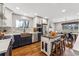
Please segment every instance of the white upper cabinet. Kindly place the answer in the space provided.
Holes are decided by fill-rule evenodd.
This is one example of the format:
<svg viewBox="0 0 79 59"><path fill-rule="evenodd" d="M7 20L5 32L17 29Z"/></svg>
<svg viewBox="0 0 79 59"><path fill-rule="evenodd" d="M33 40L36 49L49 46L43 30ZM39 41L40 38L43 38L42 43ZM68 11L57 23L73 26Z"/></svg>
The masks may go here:
<svg viewBox="0 0 79 59"><path fill-rule="evenodd" d="M0 10L0 27L12 27L12 11L3 4L1 4L0 7L1 7Z"/></svg>
<svg viewBox="0 0 79 59"><path fill-rule="evenodd" d="M47 19L43 19L42 22L43 24L47 24L47 22L48 24Z"/></svg>
<svg viewBox="0 0 79 59"><path fill-rule="evenodd" d="M37 24L47 24L48 23L47 19L44 18L39 16L37 16L33 18L33 27L37 27Z"/></svg>
<svg viewBox="0 0 79 59"><path fill-rule="evenodd" d="M9 9L5 7L4 10L4 14L6 18L6 19L3 20L3 26L6 27L12 27L12 11Z"/></svg>

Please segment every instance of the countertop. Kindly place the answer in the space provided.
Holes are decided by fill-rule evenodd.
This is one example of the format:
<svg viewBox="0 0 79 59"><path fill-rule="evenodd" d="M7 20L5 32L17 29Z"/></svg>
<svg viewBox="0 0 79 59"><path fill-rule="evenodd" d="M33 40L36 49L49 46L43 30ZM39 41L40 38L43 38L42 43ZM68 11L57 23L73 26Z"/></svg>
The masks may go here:
<svg viewBox="0 0 79 59"><path fill-rule="evenodd" d="M7 50L9 46L11 39L7 39L3 40L0 40L0 53L4 53L8 51Z"/></svg>
<svg viewBox="0 0 79 59"><path fill-rule="evenodd" d="M71 33L74 34L78 35L79 33Z"/></svg>
<svg viewBox="0 0 79 59"><path fill-rule="evenodd" d="M64 34L58 34L58 35L54 37L49 35L44 35L42 36L50 39L52 39L58 37L59 37Z"/></svg>
<svg viewBox="0 0 79 59"><path fill-rule="evenodd" d="M22 33L22 32L18 33L6 33L5 36L10 35L18 35ZM24 32L26 33L35 34L40 33L42 32Z"/></svg>
<svg viewBox="0 0 79 59"><path fill-rule="evenodd" d="M40 33L42 32L27 32L25 33L35 34Z"/></svg>

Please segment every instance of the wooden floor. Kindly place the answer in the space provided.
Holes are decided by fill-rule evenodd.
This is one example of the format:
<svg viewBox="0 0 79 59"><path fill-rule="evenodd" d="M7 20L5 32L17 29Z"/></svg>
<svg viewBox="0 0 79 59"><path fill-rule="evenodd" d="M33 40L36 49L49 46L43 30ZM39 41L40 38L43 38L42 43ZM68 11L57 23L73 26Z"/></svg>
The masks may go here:
<svg viewBox="0 0 79 59"><path fill-rule="evenodd" d="M36 42L38 43L35 43L21 47L17 48L12 50L12 56L45 56L45 54L41 52L40 43L41 42Z"/></svg>
<svg viewBox="0 0 79 59"><path fill-rule="evenodd" d="M41 52L40 42L36 42L38 43L35 43L21 47L17 48L12 50L12 56L47 56L45 54ZM64 54L61 56L74 56L75 55L72 49L68 48L66 48Z"/></svg>

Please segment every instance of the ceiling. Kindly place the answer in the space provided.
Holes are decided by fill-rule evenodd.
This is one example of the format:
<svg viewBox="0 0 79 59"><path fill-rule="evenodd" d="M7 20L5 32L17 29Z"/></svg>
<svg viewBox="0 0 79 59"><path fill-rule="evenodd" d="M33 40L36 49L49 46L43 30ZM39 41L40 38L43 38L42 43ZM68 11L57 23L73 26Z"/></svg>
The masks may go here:
<svg viewBox="0 0 79 59"><path fill-rule="evenodd" d="M54 19L61 18L69 16L69 17L72 16L78 16L79 14L79 3L6 3L5 5L9 8L11 9L16 13L22 14L30 16L35 16L33 15L37 14L44 17L48 17L50 19ZM17 7L21 8L17 10L16 7ZM63 11L62 12L62 10L63 10Z"/></svg>

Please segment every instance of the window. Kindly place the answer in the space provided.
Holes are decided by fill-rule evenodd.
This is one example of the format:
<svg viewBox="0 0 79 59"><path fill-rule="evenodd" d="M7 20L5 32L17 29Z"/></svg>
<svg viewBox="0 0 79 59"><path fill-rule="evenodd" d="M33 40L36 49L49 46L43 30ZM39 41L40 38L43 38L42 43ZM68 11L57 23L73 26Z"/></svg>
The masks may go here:
<svg viewBox="0 0 79 59"><path fill-rule="evenodd" d="M76 22L72 23L68 23L64 24L66 23L62 24L62 26L63 30L67 30L74 31L78 30L78 23Z"/></svg>
<svg viewBox="0 0 79 59"><path fill-rule="evenodd" d="M28 28L29 25L29 21L27 20L16 20L16 27L22 28L26 27L24 28Z"/></svg>

